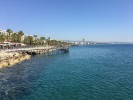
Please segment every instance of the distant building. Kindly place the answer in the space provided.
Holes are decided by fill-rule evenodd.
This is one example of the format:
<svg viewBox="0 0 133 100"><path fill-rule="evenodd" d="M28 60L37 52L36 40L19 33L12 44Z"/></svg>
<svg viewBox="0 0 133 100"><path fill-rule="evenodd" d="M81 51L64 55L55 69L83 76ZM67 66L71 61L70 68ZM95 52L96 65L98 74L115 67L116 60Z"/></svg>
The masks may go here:
<svg viewBox="0 0 133 100"><path fill-rule="evenodd" d="M5 31L7 30L4 30L0 29L0 33L5 35L9 34Z"/></svg>
<svg viewBox="0 0 133 100"><path fill-rule="evenodd" d="M26 37L26 35L24 35L21 37L21 41L25 41L24 40Z"/></svg>

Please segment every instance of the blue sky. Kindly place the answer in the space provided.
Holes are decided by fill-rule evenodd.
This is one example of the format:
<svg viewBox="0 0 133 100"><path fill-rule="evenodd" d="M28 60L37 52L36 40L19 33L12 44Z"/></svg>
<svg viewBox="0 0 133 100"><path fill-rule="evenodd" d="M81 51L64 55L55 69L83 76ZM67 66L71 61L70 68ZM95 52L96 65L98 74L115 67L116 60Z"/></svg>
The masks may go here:
<svg viewBox="0 0 133 100"><path fill-rule="evenodd" d="M114 41L116 41L133 42L133 0L0 0L1 5L0 6L0 29L5 29L10 28L15 31L23 30L26 34L28 34L49 37L56 39L67 40L81 40L84 38L85 40L107 42Z"/></svg>

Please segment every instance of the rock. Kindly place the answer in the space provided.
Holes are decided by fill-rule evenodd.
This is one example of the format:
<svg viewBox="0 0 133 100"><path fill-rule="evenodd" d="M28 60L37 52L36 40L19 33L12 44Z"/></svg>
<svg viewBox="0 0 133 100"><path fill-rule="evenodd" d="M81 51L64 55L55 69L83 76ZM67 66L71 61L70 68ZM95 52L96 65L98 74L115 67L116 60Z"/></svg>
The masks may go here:
<svg viewBox="0 0 133 100"><path fill-rule="evenodd" d="M0 68L2 68L6 67L11 66L25 60L30 59L31 56L27 54L23 54L16 52L0 52Z"/></svg>

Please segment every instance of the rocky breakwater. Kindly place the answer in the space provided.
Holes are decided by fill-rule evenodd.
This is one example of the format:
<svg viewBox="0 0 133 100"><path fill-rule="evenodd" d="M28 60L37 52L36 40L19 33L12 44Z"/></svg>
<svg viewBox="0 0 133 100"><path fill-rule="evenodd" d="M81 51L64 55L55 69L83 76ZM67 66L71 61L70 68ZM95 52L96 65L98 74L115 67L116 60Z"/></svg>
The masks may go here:
<svg viewBox="0 0 133 100"><path fill-rule="evenodd" d="M2 68L9 67L22 61L30 59L31 56L25 53L11 52L7 52L1 51L0 54L0 68Z"/></svg>

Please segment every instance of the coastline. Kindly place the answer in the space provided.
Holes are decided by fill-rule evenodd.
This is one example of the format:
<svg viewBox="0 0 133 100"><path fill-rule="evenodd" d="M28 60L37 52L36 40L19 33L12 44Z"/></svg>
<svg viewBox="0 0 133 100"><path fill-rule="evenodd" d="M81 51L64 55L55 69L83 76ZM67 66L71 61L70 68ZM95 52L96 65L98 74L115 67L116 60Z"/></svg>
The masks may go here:
<svg viewBox="0 0 133 100"><path fill-rule="evenodd" d="M63 52L65 53L69 51L68 46L67 48L63 47L58 47L60 48L50 46L45 48L44 47L32 48L14 49L8 49L5 51L6 50L0 51L0 69L3 68L9 67L18 63L22 62L22 61L30 59L32 55L40 54L45 53L50 53L50 55L57 54Z"/></svg>
<svg viewBox="0 0 133 100"><path fill-rule="evenodd" d="M3 68L9 67L21 62L25 60L27 60L31 58L31 55L29 55L25 53L11 52L0 52L0 69Z"/></svg>

